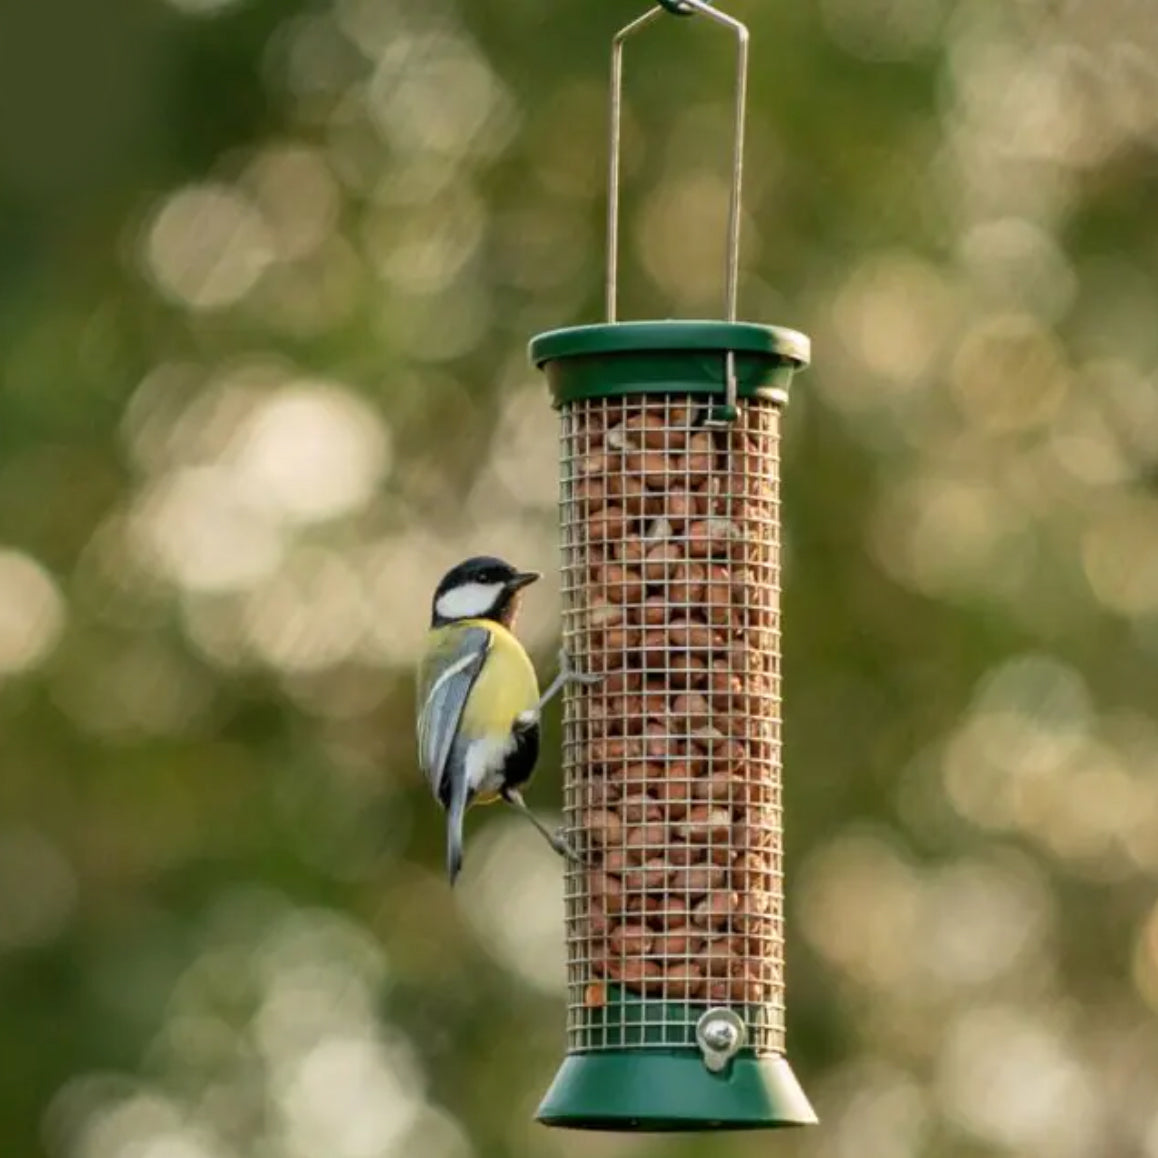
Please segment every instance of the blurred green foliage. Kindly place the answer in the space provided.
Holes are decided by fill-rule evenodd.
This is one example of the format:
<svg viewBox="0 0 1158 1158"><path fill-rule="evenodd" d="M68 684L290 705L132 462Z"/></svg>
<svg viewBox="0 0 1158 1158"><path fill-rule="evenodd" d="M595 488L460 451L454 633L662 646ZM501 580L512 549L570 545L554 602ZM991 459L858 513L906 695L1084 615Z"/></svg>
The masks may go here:
<svg viewBox="0 0 1158 1158"><path fill-rule="evenodd" d="M475 817L461 891L444 888L439 818L412 767L410 668L436 575L476 547L553 570L556 424L523 350L535 331L597 318L601 288L607 41L638 9L619 0L548 6L526 0L1 0L0 7L0 870L0 1154L81 1158L386 1158L390 1155L755 1154L767 1147L807 1157L1158 1156L1158 718L1158 290L1153 207L1158 196L1158 28L1148 4L1126 0L846 0L734 5L754 34L741 314L811 333L816 360L797 384L786 427L786 701L791 1057L824 1122L792 1136L658 1139L550 1133L530 1121L562 1048L563 984L558 870L515 820ZM713 316L719 309L732 46L717 30L673 19L629 51L624 314ZM556 650L557 591L542 591L525 627L544 668ZM557 764L547 755L534 797L558 805Z"/></svg>

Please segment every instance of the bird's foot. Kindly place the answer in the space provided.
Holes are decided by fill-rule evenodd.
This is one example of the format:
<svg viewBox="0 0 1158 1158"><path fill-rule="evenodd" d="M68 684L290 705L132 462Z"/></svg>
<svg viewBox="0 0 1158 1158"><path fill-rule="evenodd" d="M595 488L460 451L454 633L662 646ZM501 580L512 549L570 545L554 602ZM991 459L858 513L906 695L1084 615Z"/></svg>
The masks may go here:
<svg viewBox="0 0 1158 1158"><path fill-rule="evenodd" d="M586 865L586 860L568 842L565 835L565 827L561 826L556 828L550 839L551 846L565 859L579 865Z"/></svg>
<svg viewBox="0 0 1158 1158"><path fill-rule="evenodd" d="M580 672L576 667L567 649L563 646L558 653L558 666L559 676L563 682L579 684L585 686L592 686L598 684L602 679L601 675Z"/></svg>
<svg viewBox="0 0 1158 1158"><path fill-rule="evenodd" d="M600 682L603 677L596 675L590 675L581 673L576 669L565 647L558 652L559 669L551 683L540 699L534 710L541 713L544 707L568 684L578 684L588 686Z"/></svg>

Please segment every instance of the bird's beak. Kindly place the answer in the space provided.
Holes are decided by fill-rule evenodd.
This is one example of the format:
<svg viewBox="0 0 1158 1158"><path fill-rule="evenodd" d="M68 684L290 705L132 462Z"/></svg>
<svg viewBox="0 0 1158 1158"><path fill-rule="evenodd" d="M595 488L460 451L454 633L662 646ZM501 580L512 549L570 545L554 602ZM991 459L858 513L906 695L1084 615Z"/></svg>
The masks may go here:
<svg viewBox="0 0 1158 1158"><path fill-rule="evenodd" d="M538 572L529 571L516 573L508 583L508 588L513 591L517 591L539 580L543 576Z"/></svg>

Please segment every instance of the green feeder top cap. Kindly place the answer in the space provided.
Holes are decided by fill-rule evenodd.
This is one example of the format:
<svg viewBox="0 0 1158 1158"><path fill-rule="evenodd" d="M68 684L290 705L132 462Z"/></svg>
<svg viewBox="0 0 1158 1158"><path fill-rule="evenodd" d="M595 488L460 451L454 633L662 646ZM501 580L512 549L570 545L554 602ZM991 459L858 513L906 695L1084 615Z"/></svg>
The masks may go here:
<svg viewBox="0 0 1158 1158"><path fill-rule="evenodd" d="M738 415L736 404L739 399L761 399L784 405L793 374L809 362L810 339L795 331L743 322L663 320L590 325L558 330L538 335L530 344L530 359L545 371L556 407L595 399L647 394L707 396L716 405L712 420L733 421Z"/></svg>
<svg viewBox="0 0 1158 1158"><path fill-rule="evenodd" d="M707 320L660 320L597 324L553 330L536 336L529 345L530 358L537 367L556 360L588 356L602 356L633 353L727 352L768 357L780 362L794 363L796 368L807 366L812 348L808 336L793 330L750 323Z"/></svg>

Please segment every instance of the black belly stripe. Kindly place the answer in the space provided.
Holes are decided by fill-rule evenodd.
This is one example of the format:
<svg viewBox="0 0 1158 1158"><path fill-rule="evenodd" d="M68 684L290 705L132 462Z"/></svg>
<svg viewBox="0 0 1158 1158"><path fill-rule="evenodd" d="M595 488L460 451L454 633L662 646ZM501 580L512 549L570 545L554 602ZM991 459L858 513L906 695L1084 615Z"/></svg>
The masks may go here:
<svg viewBox="0 0 1158 1158"><path fill-rule="evenodd" d="M515 728L515 746L504 763L503 772L504 783L512 787L520 787L530 779L538 758L540 743L540 726L535 722L523 728Z"/></svg>

